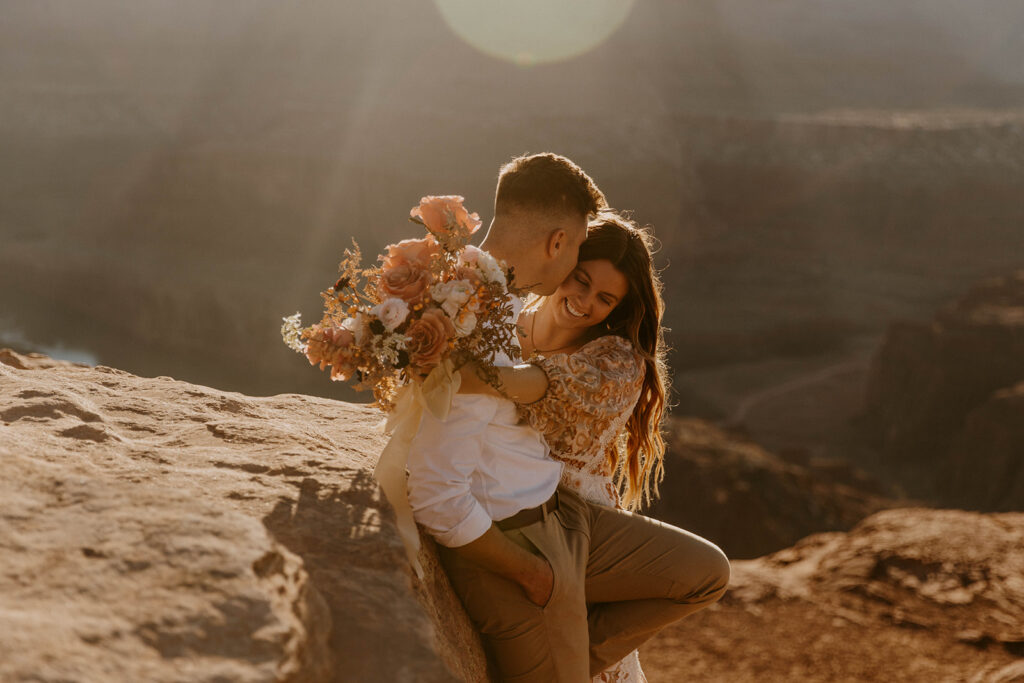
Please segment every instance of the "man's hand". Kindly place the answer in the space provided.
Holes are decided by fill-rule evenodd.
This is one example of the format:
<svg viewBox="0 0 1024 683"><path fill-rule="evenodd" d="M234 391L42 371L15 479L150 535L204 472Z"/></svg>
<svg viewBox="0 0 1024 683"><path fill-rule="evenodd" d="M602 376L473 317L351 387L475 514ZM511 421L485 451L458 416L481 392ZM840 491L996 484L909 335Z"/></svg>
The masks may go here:
<svg viewBox="0 0 1024 683"><path fill-rule="evenodd" d="M542 607L550 600L553 589L553 571L547 560L526 550L507 538L494 524L480 537L468 544L455 548L461 554L491 571L520 585L531 602Z"/></svg>
<svg viewBox="0 0 1024 683"><path fill-rule="evenodd" d="M547 560L542 557L534 556L540 561L538 568L534 571L532 576L525 581L522 586L529 600L540 607L545 607L550 600L553 591L554 583L553 571Z"/></svg>

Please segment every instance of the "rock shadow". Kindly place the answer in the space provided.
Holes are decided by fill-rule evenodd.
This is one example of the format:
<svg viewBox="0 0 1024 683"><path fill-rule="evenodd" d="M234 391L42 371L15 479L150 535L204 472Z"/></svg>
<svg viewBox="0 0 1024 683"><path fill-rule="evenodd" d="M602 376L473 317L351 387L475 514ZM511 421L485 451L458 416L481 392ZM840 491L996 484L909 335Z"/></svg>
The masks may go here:
<svg viewBox="0 0 1024 683"><path fill-rule="evenodd" d="M422 637L413 637L414 631L429 627L422 615L407 614L409 583L409 574L401 543L391 523L382 523L383 516L392 514L371 474L361 470L351 470L334 484L307 477L298 484L299 492L296 500L280 500L262 522L280 543L302 558L312 584L325 600L332 620L329 646L333 659L334 681L369 680L401 680L413 673L418 681L453 680L448 671L408 671L408 663L436 661L436 654L425 650ZM382 661L393 663L394 670L380 670ZM371 664L377 668L372 671L363 669ZM396 657L396 649L404 651Z"/></svg>

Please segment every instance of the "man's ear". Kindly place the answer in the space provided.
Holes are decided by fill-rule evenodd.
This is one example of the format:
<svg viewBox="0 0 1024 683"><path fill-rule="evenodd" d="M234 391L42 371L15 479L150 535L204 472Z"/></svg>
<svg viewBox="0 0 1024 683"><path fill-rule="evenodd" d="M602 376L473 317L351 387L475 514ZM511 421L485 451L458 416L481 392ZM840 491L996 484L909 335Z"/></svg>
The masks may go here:
<svg viewBox="0 0 1024 683"><path fill-rule="evenodd" d="M547 256L550 258L554 258L566 247L567 239L567 234L565 230L559 229L554 231L549 235L546 247Z"/></svg>

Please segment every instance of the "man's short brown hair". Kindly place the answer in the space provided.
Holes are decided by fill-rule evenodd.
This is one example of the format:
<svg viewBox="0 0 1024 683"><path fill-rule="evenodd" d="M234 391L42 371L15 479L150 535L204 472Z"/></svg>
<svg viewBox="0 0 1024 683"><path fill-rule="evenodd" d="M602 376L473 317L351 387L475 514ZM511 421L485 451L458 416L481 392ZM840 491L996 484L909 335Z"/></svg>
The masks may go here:
<svg viewBox="0 0 1024 683"><path fill-rule="evenodd" d="M607 207L606 199L594 182L580 167L565 157L550 152L516 157L500 168L495 200L495 214L500 215L515 207L522 207L547 210L557 213L571 213L588 217Z"/></svg>

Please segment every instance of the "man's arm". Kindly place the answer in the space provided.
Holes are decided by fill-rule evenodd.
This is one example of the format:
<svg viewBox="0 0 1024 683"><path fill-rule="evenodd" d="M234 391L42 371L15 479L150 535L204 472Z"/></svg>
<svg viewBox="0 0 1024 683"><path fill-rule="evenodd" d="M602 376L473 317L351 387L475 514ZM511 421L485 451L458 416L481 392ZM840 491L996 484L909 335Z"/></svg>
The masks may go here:
<svg viewBox="0 0 1024 683"><path fill-rule="evenodd" d="M545 558L535 555L508 539L493 523L484 534L473 541L456 549L460 554L493 572L520 585L530 601L539 606L545 606L550 598L553 588L553 572L550 565Z"/></svg>

